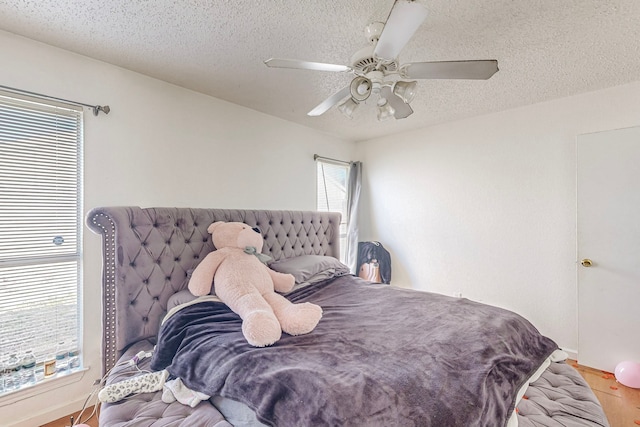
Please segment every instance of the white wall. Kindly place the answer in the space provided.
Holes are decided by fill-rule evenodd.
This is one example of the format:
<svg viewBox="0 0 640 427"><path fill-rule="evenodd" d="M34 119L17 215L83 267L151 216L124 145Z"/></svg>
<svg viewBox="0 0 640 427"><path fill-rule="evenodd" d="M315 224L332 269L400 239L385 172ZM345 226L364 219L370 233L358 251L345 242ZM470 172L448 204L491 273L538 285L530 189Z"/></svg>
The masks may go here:
<svg viewBox="0 0 640 427"><path fill-rule="evenodd" d="M577 347L576 208L576 139L579 134L640 125L640 82L632 84L442 125L404 134L358 143L358 156L363 162L364 186L361 239L380 240L392 252L392 283L453 296L460 291L464 297L511 309L523 315L562 347L575 351Z"/></svg>
<svg viewBox="0 0 640 427"><path fill-rule="evenodd" d="M84 210L107 205L173 206L272 209L315 209L315 167L313 153L348 160L353 158L355 145L267 115L184 89L122 69L0 31L0 84L92 104L108 104L112 110L109 115L96 117L88 110L85 116L85 152ZM7 398L0 399L0 424L32 427L59 417L79 408L91 390L93 381L100 377L101 309L99 281L101 277L100 239L85 228L84 247L84 356L90 370L82 380L33 397Z"/></svg>

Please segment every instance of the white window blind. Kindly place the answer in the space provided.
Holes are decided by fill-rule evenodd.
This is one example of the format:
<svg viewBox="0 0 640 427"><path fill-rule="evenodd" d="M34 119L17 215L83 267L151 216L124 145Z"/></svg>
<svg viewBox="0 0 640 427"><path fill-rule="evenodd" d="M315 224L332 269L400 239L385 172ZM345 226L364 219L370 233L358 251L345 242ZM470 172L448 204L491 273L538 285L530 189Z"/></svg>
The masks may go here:
<svg viewBox="0 0 640 427"><path fill-rule="evenodd" d="M69 347L77 345L79 330L79 282L81 254L81 167L82 111L69 106L53 105L39 101L0 93L0 363L14 354L20 357L27 351L32 350L39 363L63 340Z"/></svg>
<svg viewBox="0 0 640 427"><path fill-rule="evenodd" d="M341 259L344 263L346 255L346 246L347 224L348 219L347 210L347 198L349 170L349 165L339 163L329 162L318 159L316 162L317 166L317 210L324 212L340 212L342 215L340 226L340 237Z"/></svg>

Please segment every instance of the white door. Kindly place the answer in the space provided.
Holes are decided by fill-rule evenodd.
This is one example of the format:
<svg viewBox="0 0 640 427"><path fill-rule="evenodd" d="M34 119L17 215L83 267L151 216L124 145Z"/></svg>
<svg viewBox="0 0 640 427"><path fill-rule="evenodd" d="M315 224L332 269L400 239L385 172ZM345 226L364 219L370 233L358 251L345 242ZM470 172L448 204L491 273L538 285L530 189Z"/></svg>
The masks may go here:
<svg viewBox="0 0 640 427"><path fill-rule="evenodd" d="M612 372L618 363L625 360L640 361L640 127L636 127L579 136L577 142L577 190L578 283L578 359L580 364Z"/></svg>

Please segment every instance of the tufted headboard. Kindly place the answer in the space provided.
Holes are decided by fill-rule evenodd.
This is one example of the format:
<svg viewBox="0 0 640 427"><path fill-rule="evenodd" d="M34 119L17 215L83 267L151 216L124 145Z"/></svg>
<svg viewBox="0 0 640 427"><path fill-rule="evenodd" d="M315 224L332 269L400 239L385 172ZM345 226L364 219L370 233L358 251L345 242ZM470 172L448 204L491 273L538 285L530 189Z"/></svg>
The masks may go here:
<svg viewBox="0 0 640 427"><path fill-rule="evenodd" d="M171 295L187 287L187 274L214 248L207 227L215 221L236 221L260 228L265 240L263 252L276 260L302 255L325 255L339 258L339 234L340 214L306 211L239 210L176 208L144 208L128 206L95 208L88 213L86 221L89 228L103 237L103 373L109 370L128 347L139 340L148 339L154 342Z"/></svg>

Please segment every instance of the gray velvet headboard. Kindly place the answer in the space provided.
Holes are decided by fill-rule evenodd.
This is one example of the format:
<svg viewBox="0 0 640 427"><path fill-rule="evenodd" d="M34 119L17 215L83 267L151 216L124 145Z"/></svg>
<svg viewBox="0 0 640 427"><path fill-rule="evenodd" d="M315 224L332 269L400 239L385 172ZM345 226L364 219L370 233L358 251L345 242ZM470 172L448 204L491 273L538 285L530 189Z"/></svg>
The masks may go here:
<svg viewBox="0 0 640 427"><path fill-rule="evenodd" d="M207 227L215 221L236 221L259 227L265 239L263 252L276 260L302 255L325 255L339 258L339 234L340 214L305 211L284 211L173 208L142 208L141 207L97 207L88 213L86 221L89 228L103 237L103 270L102 281L103 303L103 372L109 371L129 345L146 338L154 341L165 313L169 297L187 286L187 274L214 248Z"/></svg>

